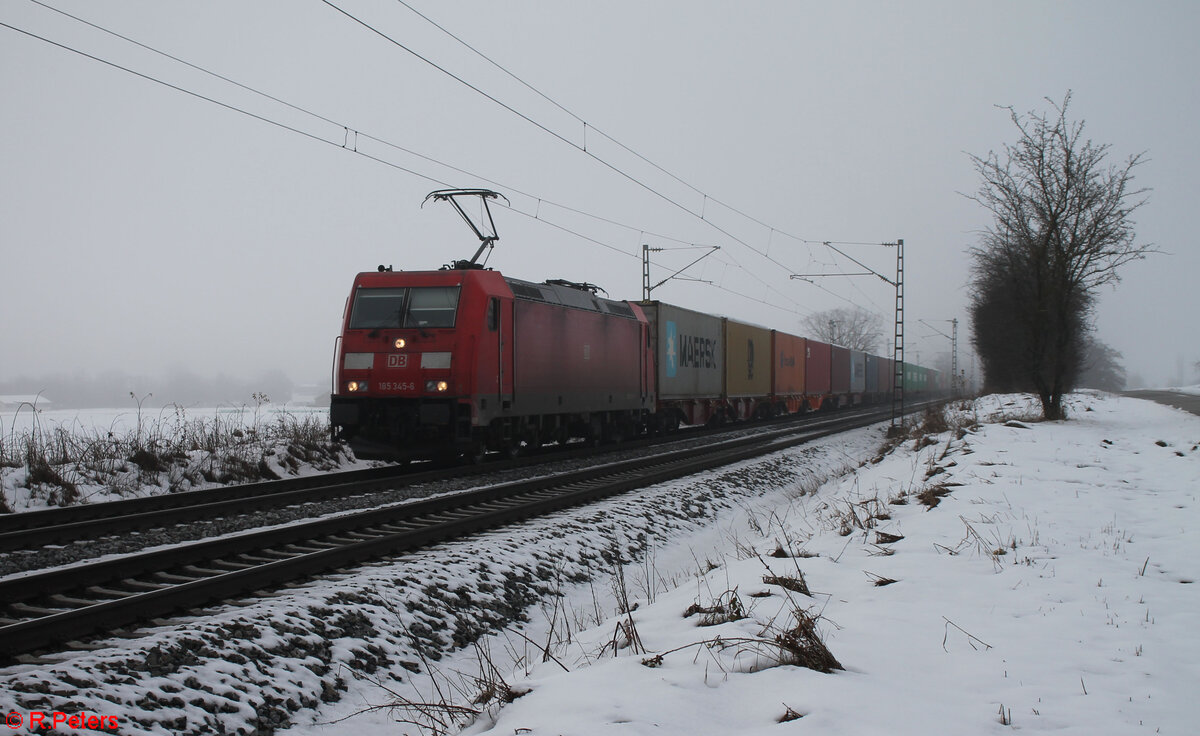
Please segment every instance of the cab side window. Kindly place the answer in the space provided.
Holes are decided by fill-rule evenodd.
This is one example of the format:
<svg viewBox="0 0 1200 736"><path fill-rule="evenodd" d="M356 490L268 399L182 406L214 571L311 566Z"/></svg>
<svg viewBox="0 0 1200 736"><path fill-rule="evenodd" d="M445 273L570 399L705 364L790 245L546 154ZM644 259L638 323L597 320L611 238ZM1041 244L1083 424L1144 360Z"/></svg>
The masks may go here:
<svg viewBox="0 0 1200 736"><path fill-rule="evenodd" d="M500 316L500 299L494 297L489 300L487 311L487 328L491 331L495 331L499 328Z"/></svg>

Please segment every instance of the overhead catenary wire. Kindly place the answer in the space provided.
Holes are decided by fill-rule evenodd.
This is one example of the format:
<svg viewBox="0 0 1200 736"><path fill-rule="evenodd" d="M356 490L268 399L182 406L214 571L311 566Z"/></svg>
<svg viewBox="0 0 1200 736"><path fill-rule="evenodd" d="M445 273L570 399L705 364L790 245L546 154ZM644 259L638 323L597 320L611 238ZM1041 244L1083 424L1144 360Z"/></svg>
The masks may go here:
<svg viewBox="0 0 1200 736"><path fill-rule="evenodd" d="M132 74L138 77L221 107L247 116L276 127L292 132L310 139L348 150L338 142L267 117L164 80L56 41L24 29L0 21L0 27L4 27L27 36L113 68ZM404 172L413 175L444 187L450 186L448 183L392 162L358 151L352 152Z"/></svg>
<svg viewBox="0 0 1200 736"><path fill-rule="evenodd" d="M106 33L199 71L343 129L347 133L341 143L281 122L159 78L1 21L1 26L69 52L201 100L319 142L334 146L425 180L444 188L452 188L450 183L357 149L348 145L349 134L353 133L463 174L500 186L504 185L374 136L364 133L325 116L281 99L125 36L36 0L29 1ZM578 238L632 259L640 258L637 254L622 249L545 218L540 214L540 204L544 202L571 212L632 230L637 228L574 208L542 199L513 188L508 188L538 201L539 209L531 213L511 205L501 205L514 212L523 215ZM658 238L686 244L690 242L644 230L640 231ZM771 305L790 312L777 305Z"/></svg>
<svg viewBox="0 0 1200 736"><path fill-rule="evenodd" d="M659 239L686 244L692 242L686 240L632 226L616 220L543 198L499 181L494 180L371 134L223 75L85 19L37 0L28 0L32 3L188 67L341 129L344 133L342 143L313 134L185 88L13 26L4 24L8 28L129 73L283 128L334 145L413 174L444 187L451 187L450 183L383 160L358 150L356 140L360 137L461 174L537 201L539 208L532 214L513 207L508 209L551 225L577 236L634 258L636 254L618 249L564 227L558 226L540 216L540 205L544 203L566 211L629 230L639 230Z"/></svg>
<svg viewBox="0 0 1200 736"><path fill-rule="evenodd" d="M443 187L451 187L450 182L359 149L357 141L360 137L405 153L463 175L488 182L536 201L534 212L528 212L515 206L508 209L549 225L583 240L635 259L639 256L550 220L542 215L540 206L544 203L563 210L623 228L648 233L656 238L685 244L691 241L645 230L563 204L551 201L495 181L362 131L304 107L297 105L175 56L154 48L146 44L36 0L31 0L34 4L132 44L247 91L341 129L340 141L270 117L165 80L43 36L6 23L0 24L14 31L108 66L268 124L348 151ZM709 226L783 268L788 268L776 259L760 251L715 223L707 222ZM758 281L769 291L798 307L799 306L790 296L779 291L745 267L735 262L738 268ZM659 195L690 214L695 215L690 209L664 195ZM772 302L753 299L785 311L795 311ZM637 181L631 175L620 172L624 177ZM838 298L842 297L821 287L825 291ZM616 167L602 161L608 167L619 171ZM642 186L653 191L648 185L638 182ZM539 127L545 127L529 119Z"/></svg>
<svg viewBox="0 0 1200 736"><path fill-rule="evenodd" d="M423 55L362 19L329 0L320 0L326 5L380 37L531 124L563 143L583 153L610 170L673 206L703 222L731 240L743 246L784 270L789 270L788 266L707 218L703 208L699 213L621 168L590 151L523 113ZM727 208L767 228L771 226L715 199L617 141L602 133L605 137L694 191L702 195L705 206L710 198ZM502 67L445 30L439 25L434 25L497 67ZM810 241L780 230L781 234L806 243L823 243L828 241ZM585 122L558 103L552 103L580 122ZM789 296L771 287L767 287L783 298L793 302ZM532 86L518 78L526 86L537 91ZM589 128L601 132L593 125L587 124ZM505 69L505 73L517 77ZM549 98L538 90L539 95Z"/></svg>
<svg viewBox="0 0 1200 736"><path fill-rule="evenodd" d="M808 239L778 228L704 191L591 123L472 45L459 36L416 9L405 0L395 0L400 4L437 29L503 73L581 124L584 131L584 144L576 147L586 152L586 131L591 130L643 162L702 197L703 204L699 218L705 220L708 200L748 220L768 229L770 234L778 233L793 240L806 244L833 245L853 245L876 246L881 244L876 242L834 241L827 239ZM769 234L767 251L763 255L769 256L770 240Z"/></svg>

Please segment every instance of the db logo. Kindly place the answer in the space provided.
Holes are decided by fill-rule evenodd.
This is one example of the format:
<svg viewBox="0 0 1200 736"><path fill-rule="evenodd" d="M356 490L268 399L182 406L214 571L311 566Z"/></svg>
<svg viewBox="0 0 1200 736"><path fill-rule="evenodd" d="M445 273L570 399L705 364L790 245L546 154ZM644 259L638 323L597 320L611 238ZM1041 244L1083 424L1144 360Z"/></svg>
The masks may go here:
<svg viewBox="0 0 1200 736"><path fill-rule="evenodd" d="M22 714L15 711L10 711L7 715L6 720L7 726L13 729L19 728L23 723L23 718Z"/></svg>
<svg viewBox="0 0 1200 736"><path fill-rule="evenodd" d="M408 354L388 354L387 367L390 368L406 368L408 361Z"/></svg>

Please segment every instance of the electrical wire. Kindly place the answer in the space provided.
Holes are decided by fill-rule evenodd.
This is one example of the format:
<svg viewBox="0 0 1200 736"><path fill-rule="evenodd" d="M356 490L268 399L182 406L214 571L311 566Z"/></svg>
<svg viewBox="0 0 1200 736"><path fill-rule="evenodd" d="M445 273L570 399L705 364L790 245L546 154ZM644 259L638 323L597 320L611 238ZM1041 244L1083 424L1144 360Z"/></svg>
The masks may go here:
<svg viewBox="0 0 1200 736"><path fill-rule="evenodd" d="M881 243L820 240L807 239L782 230L707 193L589 122L498 62L488 56L460 37L416 9L405 0L395 0L400 4L437 29L457 42L477 56L505 74L584 126L585 132L590 129L643 162L704 198L705 205L709 200L769 230L805 244L838 245L862 245L877 246ZM703 208L699 216L688 210L693 215L705 220ZM767 253L759 253L769 258L769 239ZM580 149L586 151L586 144ZM534 123L544 130L542 125ZM566 140L554 133L561 140Z"/></svg>
<svg viewBox="0 0 1200 736"><path fill-rule="evenodd" d="M34 4L59 14L201 72L332 125L343 128L345 138L341 143L234 105L135 70L6 23L0 24L10 29L65 50L167 87L269 124L312 139L350 151L369 159L444 187L451 187L448 182L357 149L357 139L361 137L467 176L475 178L525 196L538 202L538 208L532 213L510 206L510 210L539 221L586 241L638 260L638 255L603 242L541 216L541 206L543 202L566 211L665 240L687 244L691 242L639 228L559 203L553 202L489 179L378 137L357 130L330 118L259 90L128 37L56 8L38 0L30 0ZM375 32L465 85L569 145L578 149L575 144L446 70L356 18L327 0L322 0L326 4ZM789 270L785 264L752 246L723 228L686 207L584 149L580 149L604 165L662 198L693 216L699 216L706 224L784 269ZM740 264L736 264L739 269L755 278L770 291L795 304L794 300L771 286ZM599 133L657 168L662 169L593 126ZM356 142L353 148L348 145L352 131ZM838 298L845 298L817 285L824 291ZM776 305L759 299L752 300L780 308ZM562 108L567 113L587 124L567 109ZM470 47L452 34L449 34L461 43ZM783 231L778 231L783 235L796 238ZM664 169L664 173L676 178ZM438 26L443 32L450 33ZM510 74L524 84L529 85ZM714 199L719 204L726 205Z"/></svg>
<svg viewBox="0 0 1200 736"><path fill-rule="evenodd" d="M451 187L449 183L384 161L349 146L350 135L363 138L445 168L452 171L566 211L633 231L640 231L659 239L686 244L691 242L629 225L564 204L551 201L456 166L387 140L356 129L338 121L255 88L72 14L37 0L28 0L34 4L198 71L344 130L345 137L340 147L424 178L443 187ZM109 65L226 107L337 146L335 141L311 134L204 96L174 85L30 33L22 31L31 36ZM634 255L571 230L557 225L542 217L511 207L514 212L552 225L586 240L627 255ZM9 25L14 30L22 30Z"/></svg>
<svg viewBox="0 0 1200 736"><path fill-rule="evenodd" d="M276 127L292 132L310 139L348 150L346 146L312 133L205 95L105 59L34 33L0 21L1 26L67 51L185 94L247 116ZM352 151L367 158L434 183L443 187L449 187L448 183L392 162L358 151Z"/></svg>
<svg viewBox="0 0 1200 736"><path fill-rule="evenodd" d="M704 217L703 211L698 213L629 173L609 162L540 123L450 71L329 0L320 1L363 27L453 79L569 146L583 153L610 170L684 212L700 220L732 240L757 253L778 266L787 269L785 265L719 226Z"/></svg>

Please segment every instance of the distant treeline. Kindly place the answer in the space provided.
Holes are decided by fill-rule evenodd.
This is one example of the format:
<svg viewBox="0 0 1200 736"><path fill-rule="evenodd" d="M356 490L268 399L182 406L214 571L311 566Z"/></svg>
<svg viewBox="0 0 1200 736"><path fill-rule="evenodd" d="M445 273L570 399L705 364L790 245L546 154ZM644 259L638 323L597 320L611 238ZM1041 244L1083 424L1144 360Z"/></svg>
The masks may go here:
<svg viewBox="0 0 1200 736"><path fill-rule="evenodd" d="M61 374L51 374L0 381L0 397L41 395L48 402L41 407L51 409L74 408L116 408L135 405L139 399L143 406L162 406L172 404L192 406L252 405L256 402L255 394L267 397L271 403L282 404L291 401L295 387L292 380L280 370L273 370L251 376L236 377L225 374L204 377L183 369L174 369L161 376L140 376L117 372Z"/></svg>

